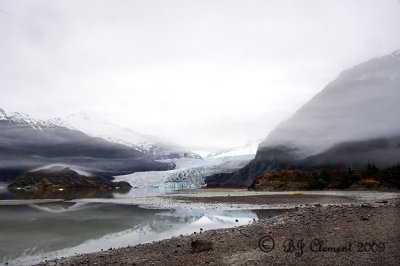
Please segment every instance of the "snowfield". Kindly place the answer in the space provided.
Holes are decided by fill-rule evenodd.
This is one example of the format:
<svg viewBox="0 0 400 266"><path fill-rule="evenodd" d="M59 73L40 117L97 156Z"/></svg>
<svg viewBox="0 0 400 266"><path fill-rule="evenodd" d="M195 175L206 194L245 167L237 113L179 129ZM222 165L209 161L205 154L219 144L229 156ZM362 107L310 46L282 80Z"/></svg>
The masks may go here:
<svg viewBox="0 0 400 266"><path fill-rule="evenodd" d="M176 144L164 141L154 136L142 134L131 129L122 127L97 117L94 115L83 112L79 113L73 114L63 118L55 118L50 120L51 123L74 130L79 130L92 137L99 137L111 142L127 146L151 156L155 159L189 158L195 158L200 159L200 156Z"/></svg>

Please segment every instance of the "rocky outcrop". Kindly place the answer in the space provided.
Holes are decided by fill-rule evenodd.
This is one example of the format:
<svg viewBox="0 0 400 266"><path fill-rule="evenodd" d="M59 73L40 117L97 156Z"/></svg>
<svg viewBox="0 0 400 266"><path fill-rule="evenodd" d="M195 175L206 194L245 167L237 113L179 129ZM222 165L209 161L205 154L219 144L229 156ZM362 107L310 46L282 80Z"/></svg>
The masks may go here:
<svg viewBox="0 0 400 266"><path fill-rule="evenodd" d="M11 183L8 187L11 190L19 189L32 190L48 190L71 189L89 189L106 190L118 188L126 189L131 187L129 183L123 181L119 182L113 182L106 179L86 176L78 173L70 168L56 167L52 167L52 168L29 172L19 177Z"/></svg>
<svg viewBox="0 0 400 266"><path fill-rule="evenodd" d="M257 177L250 186L249 189L260 191L266 190L271 191L287 191L325 189L335 190L339 189L362 190L380 190L387 191L400 189L400 179L397 177L400 170L400 165L391 167L384 169L378 169L376 166L369 164L364 170L355 171L350 169L340 170L332 170L328 169L307 171L295 169L293 170L285 169L275 172L266 173Z"/></svg>

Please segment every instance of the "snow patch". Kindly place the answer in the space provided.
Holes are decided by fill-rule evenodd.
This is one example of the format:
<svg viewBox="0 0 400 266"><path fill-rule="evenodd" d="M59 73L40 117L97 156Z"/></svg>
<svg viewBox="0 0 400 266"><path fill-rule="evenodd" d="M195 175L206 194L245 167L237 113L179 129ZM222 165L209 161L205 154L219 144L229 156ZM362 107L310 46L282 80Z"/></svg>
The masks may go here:
<svg viewBox="0 0 400 266"><path fill-rule="evenodd" d="M208 158L216 158L229 157L236 156L251 155L255 155L257 151L258 147L258 146L261 141L249 141L246 145L224 150L218 152L210 153L205 157Z"/></svg>

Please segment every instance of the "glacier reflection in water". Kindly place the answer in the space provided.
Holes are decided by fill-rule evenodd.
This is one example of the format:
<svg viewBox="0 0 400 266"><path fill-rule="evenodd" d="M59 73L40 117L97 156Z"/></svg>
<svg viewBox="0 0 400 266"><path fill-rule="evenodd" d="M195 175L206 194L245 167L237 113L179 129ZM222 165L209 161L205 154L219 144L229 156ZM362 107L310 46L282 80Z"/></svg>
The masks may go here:
<svg viewBox="0 0 400 266"><path fill-rule="evenodd" d="M247 224L258 219L276 215L281 212L277 210L261 210L253 211L245 210L241 211L233 210L166 210L144 209L132 205L81 203L53 203L49 204L12 206L0 206L0 263L19 264L28 264L37 263L43 260L58 257L103 250L159 240L182 234L200 233L200 229L205 230L230 227Z"/></svg>

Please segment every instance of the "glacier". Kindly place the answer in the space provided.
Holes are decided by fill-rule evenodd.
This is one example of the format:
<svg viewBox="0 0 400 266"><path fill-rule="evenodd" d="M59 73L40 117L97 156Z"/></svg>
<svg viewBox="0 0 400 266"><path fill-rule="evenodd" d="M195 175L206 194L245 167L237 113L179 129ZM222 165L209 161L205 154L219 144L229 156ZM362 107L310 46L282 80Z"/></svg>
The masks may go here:
<svg viewBox="0 0 400 266"><path fill-rule="evenodd" d="M194 189L199 188L205 185L204 178L210 175L221 173L229 173L237 170L243 167L254 158L255 154L246 154L248 155L230 156L201 159L185 158L170 160L160 160L160 162L171 162L175 163L176 167L174 170L164 171L136 172L128 175L118 176L115 177L115 181L125 181L131 184L133 188L126 197L149 196L154 195L171 193L177 190L186 189Z"/></svg>

